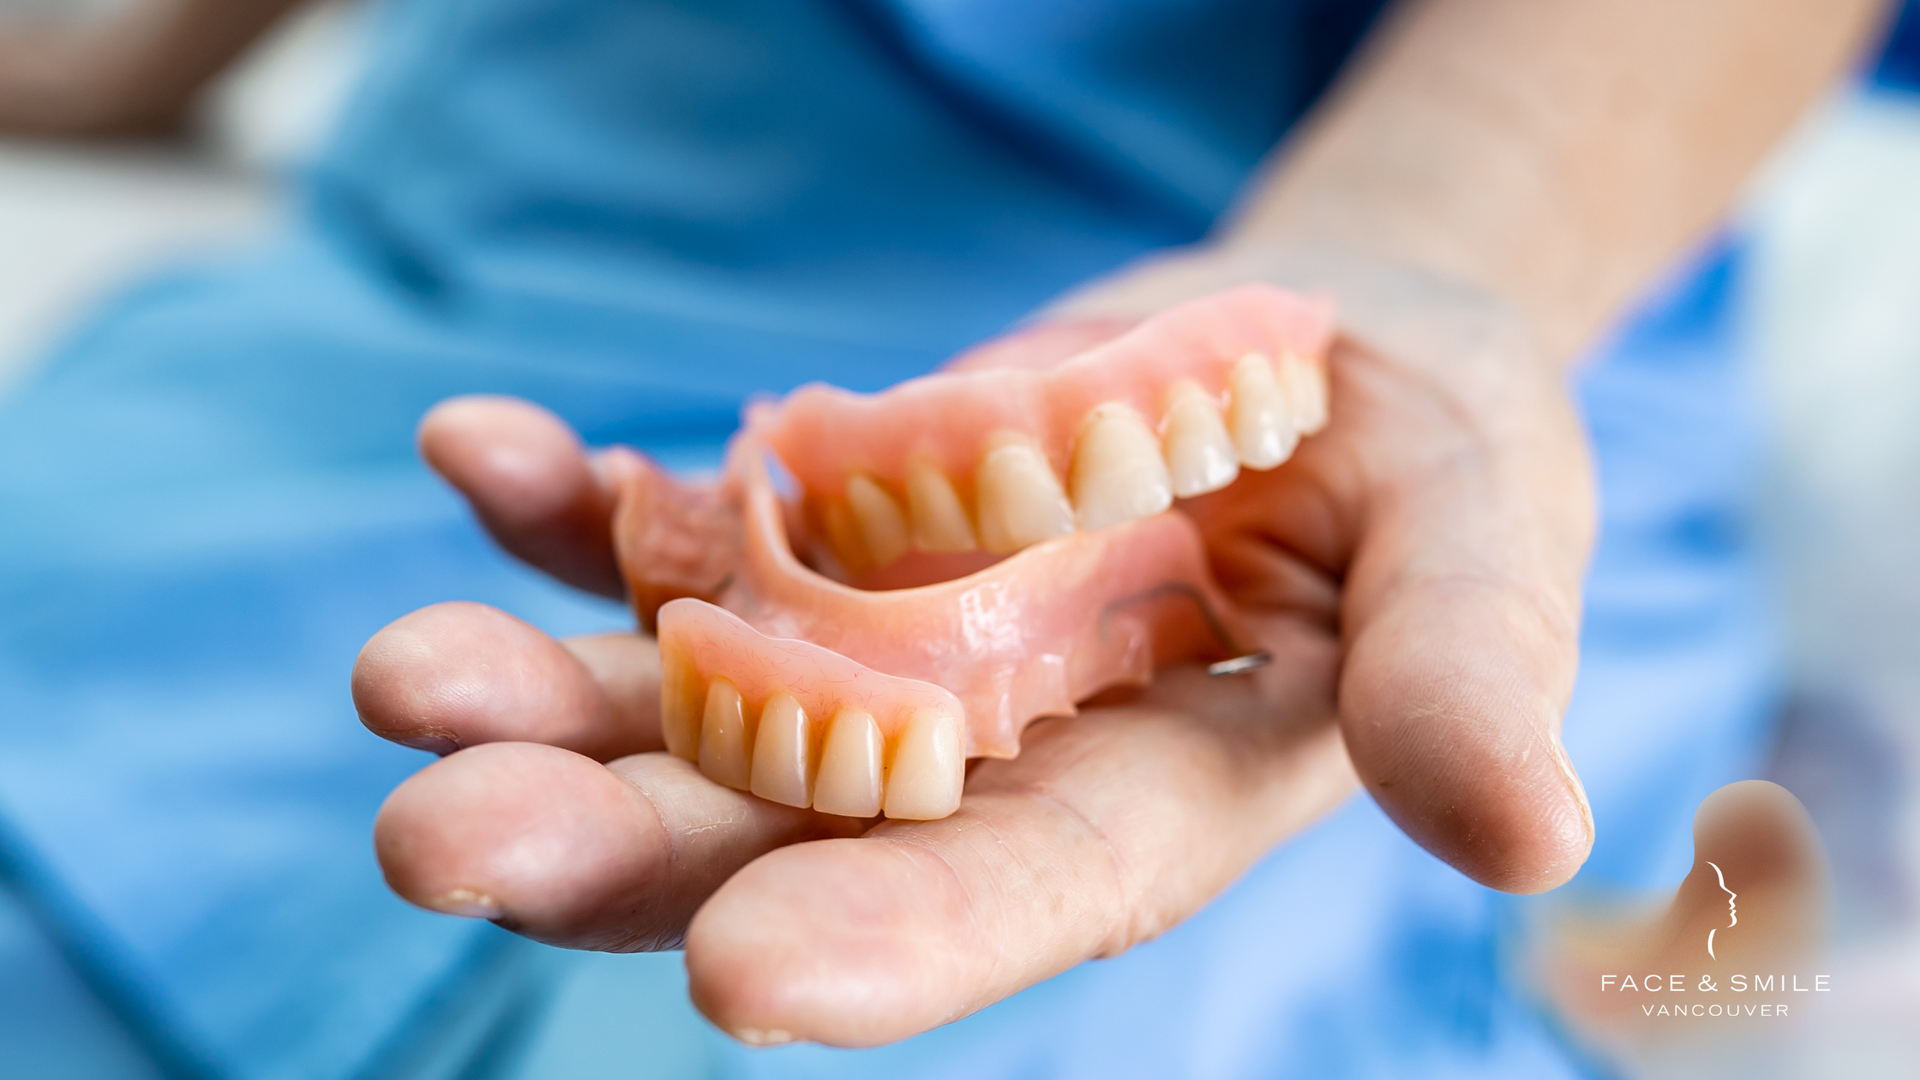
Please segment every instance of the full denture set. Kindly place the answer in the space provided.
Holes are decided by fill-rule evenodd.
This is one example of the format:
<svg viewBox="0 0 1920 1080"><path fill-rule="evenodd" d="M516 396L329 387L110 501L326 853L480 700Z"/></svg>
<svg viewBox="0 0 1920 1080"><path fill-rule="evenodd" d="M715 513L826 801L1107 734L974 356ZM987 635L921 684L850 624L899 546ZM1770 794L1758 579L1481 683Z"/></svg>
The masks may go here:
<svg viewBox="0 0 1920 1080"><path fill-rule="evenodd" d="M615 542L642 622L656 627L663 664L663 725L668 747L718 782L785 804L856 817L941 818L958 808L967 757L1014 757L1022 728L1040 716L1073 714L1076 704L1109 687L1146 684L1157 666L1183 661L1226 662L1251 652L1236 612L1212 578L1199 530L1173 501L1229 486L1243 469L1273 469L1328 418L1324 358L1332 327L1327 306L1271 287L1247 286L1170 309L1045 371L1007 368L936 373L869 396L816 385L750 411L718 484L693 487L643 469L622 481ZM769 469L770 454L794 481L784 496Z"/></svg>

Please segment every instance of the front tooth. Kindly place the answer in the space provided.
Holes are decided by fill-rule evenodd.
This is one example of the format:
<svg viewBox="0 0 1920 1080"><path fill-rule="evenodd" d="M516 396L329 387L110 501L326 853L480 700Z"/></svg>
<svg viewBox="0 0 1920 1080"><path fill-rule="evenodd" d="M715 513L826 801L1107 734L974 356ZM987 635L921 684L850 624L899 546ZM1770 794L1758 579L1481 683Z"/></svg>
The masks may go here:
<svg viewBox="0 0 1920 1080"><path fill-rule="evenodd" d="M988 552L1006 553L1074 531L1073 511L1043 452L1024 437L1008 432L997 433L989 443L978 470L976 483L980 539Z"/></svg>
<svg viewBox="0 0 1920 1080"><path fill-rule="evenodd" d="M1280 367L1280 380L1290 402L1295 426L1302 434L1315 434L1324 427L1328 419L1328 394L1326 378L1322 369L1296 354L1284 354Z"/></svg>
<svg viewBox="0 0 1920 1080"><path fill-rule="evenodd" d="M933 820L950 816L959 806L965 766L958 719L928 710L916 711L899 733L886 783L884 810L886 817L898 819Z"/></svg>
<svg viewBox="0 0 1920 1080"><path fill-rule="evenodd" d="M1184 498L1219 489L1231 483L1238 476L1239 466L1234 447L1220 412L1210 395L1196 383L1184 380L1174 387L1164 422L1163 450L1170 473L1174 493Z"/></svg>
<svg viewBox="0 0 1920 1080"><path fill-rule="evenodd" d="M1235 364L1229 375L1230 402L1227 424L1240 461L1250 468L1265 470L1278 465L1290 455L1298 437L1292 422L1292 410L1268 360L1259 354L1248 354Z"/></svg>
<svg viewBox="0 0 1920 1080"><path fill-rule="evenodd" d="M934 553L965 552L975 550L978 545L963 504L949 479L931 460L917 455L908 465L906 485L914 542L921 550Z"/></svg>
<svg viewBox="0 0 1920 1080"><path fill-rule="evenodd" d="M673 754L690 761L698 761L700 736L705 693L692 662L677 650L663 650L662 665L662 729L667 748Z"/></svg>
<svg viewBox="0 0 1920 1080"><path fill-rule="evenodd" d="M887 566L906 553L909 546L909 532L905 516L891 495L870 477L856 474L848 479L846 487L847 499L864 540L867 552L876 566Z"/></svg>
<svg viewBox="0 0 1920 1080"><path fill-rule="evenodd" d="M1080 529L1097 530L1161 512L1172 503L1172 489L1168 471L1160 455L1158 440L1140 417L1126 406L1109 403L1096 407L1086 421L1075 444L1069 475L1071 496Z"/></svg>
<svg viewBox="0 0 1920 1080"><path fill-rule="evenodd" d="M843 709L831 721L822 751L819 770L814 789L813 808L826 813L860 818L873 817L881 812L883 744L877 723L869 713L853 709Z"/></svg>
<svg viewBox="0 0 1920 1080"><path fill-rule="evenodd" d="M736 686L725 677L716 677L710 685L706 699L697 761L701 771L716 782L741 790L749 789L752 733L748 729L742 697Z"/></svg>
<svg viewBox="0 0 1920 1080"><path fill-rule="evenodd" d="M755 731L750 791L757 796L786 805L805 808L812 802L812 743L809 719L796 699L787 691L779 691L767 700Z"/></svg>

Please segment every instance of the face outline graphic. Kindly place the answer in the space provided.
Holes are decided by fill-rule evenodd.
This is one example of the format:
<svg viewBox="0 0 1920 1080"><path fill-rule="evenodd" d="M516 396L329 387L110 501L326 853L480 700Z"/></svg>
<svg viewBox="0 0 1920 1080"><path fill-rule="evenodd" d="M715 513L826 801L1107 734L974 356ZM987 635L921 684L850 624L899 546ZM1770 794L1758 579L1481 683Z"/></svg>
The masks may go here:
<svg viewBox="0 0 1920 1080"><path fill-rule="evenodd" d="M1722 869L1715 863L1708 859L1707 864L1715 870L1719 886L1728 896L1730 921L1727 928L1730 929L1738 923L1736 902L1737 894L1726 886ZM1717 959L1714 953L1714 938L1718 928L1710 929L1707 941L1707 949L1710 959Z"/></svg>

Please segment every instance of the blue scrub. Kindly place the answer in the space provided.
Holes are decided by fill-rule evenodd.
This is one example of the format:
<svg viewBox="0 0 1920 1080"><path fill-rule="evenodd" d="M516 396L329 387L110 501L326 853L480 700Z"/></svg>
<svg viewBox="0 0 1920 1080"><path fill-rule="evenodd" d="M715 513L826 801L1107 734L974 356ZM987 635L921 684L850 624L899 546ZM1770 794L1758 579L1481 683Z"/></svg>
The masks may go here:
<svg viewBox="0 0 1920 1080"><path fill-rule="evenodd" d="M922 371L1071 285L1142 253L1199 238L1338 67L1379 5L1307 0L396 0L384 13L378 54L336 141L303 182L303 214L288 234L246 258L181 269L121 297L0 406L0 871L15 901L0 926L34 929L156 1068L180 1076L655 1075L711 1066L745 1075L1197 1075L1216 1076L1564 1075L1575 1066L1501 974L1501 929L1518 903L1474 886L1412 846L1363 801L1276 852L1198 918L1122 959L1087 965L968 1020L884 1051L747 1053L685 1024L670 961L572 956L401 904L381 884L367 838L382 795L427 759L364 733L345 693L353 653L378 626L425 603L460 598L494 603L561 635L626 625L620 609L555 587L497 554L412 455L411 426L434 400L469 391L516 393L555 408L594 442L629 441L681 463L712 461L745 396L818 378L873 389ZM1716 785L1752 774L1772 700L1768 646L1738 499L1750 455L1727 324L1738 255L1716 249L1660 296L1580 380L1604 485L1605 530L1591 585L1583 675L1566 737L1594 802L1600 838L1587 874L1625 885L1672 880L1686 867L1689 812ZM51 952L0 948L0 979L16 980ZM605 1051L640 1031L636 1060Z"/></svg>

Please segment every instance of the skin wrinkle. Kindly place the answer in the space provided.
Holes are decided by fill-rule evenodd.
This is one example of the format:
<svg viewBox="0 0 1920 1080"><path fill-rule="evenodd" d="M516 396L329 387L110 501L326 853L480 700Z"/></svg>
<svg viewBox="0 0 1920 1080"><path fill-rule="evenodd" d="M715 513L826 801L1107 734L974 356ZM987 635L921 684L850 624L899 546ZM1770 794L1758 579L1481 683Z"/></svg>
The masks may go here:
<svg viewBox="0 0 1920 1080"><path fill-rule="evenodd" d="M1254 609L1289 610L1301 613L1326 630L1337 632L1343 583L1331 577L1286 541L1253 527L1231 531L1239 543L1224 551L1225 541L1213 541L1212 569L1230 599L1243 608ZM1239 572L1248 559L1259 559L1263 565L1246 573ZM1230 564L1222 563L1229 554L1233 558Z"/></svg>
<svg viewBox="0 0 1920 1080"><path fill-rule="evenodd" d="M1578 612L1568 612L1566 604L1557 601L1553 590L1538 586L1530 580L1493 569L1441 571L1397 581L1380 607L1384 608L1405 603L1405 594L1429 590L1442 592L1455 591L1472 596L1512 597L1527 601L1526 608L1539 619L1538 632L1515 635L1525 641L1569 642L1578 639ZM1560 707L1564 708L1571 695L1571 679L1560 696ZM1500 611L1506 611L1506 605L1495 605Z"/></svg>
<svg viewBox="0 0 1920 1080"><path fill-rule="evenodd" d="M1006 965L1004 951L987 943L1004 942L1009 936L1004 925L989 933L982 923L985 906L973 901L963 905L967 913L969 938L975 947L965 951L977 957L985 957L987 965L981 984L987 987L1003 986L1003 974ZM928 841L919 830L908 828L899 836L885 836L886 840L931 859L945 872L958 894L972 901L978 894L968 886L967 876L944 848ZM985 830L996 845L1011 853L1016 850L987 819L981 818L961 828L958 833ZM985 1004L975 999L968 999L957 1004L940 1022L947 1023L976 1011ZM997 902L991 906L991 911L1002 914L1010 907L1004 901L1004 890L998 875L987 875L986 879L994 885Z"/></svg>
<svg viewBox="0 0 1920 1080"><path fill-rule="evenodd" d="M1481 487L1492 485L1503 493L1517 482L1502 483L1488 475L1498 471L1488 466L1513 456L1498 433L1480 421L1483 411L1471 409L1439 389L1436 381L1421 374L1418 381L1434 393L1430 400L1440 403L1463 435L1417 473L1409 473L1403 468L1383 467L1365 488L1375 493L1373 501L1360 512L1365 519L1380 511L1371 508L1386 505L1406 515L1408 507L1431 503L1443 490L1452 497L1458 481ZM1365 624L1369 612L1387 609L1398 594L1419 583L1412 567L1403 566L1400 573L1406 580L1362 591L1368 601L1365 611L1348 613L1356 626ZM1504 581L1535 595L1533 600L1545 610L1578 604L1577 585L1550 590L1528 576L1506 575ZM1575 565L1583 567L1592 536L1590 527L1582 531ZM1578 621L1578 612L1562 613L1567 635L1571 636ZM1482 496L1478 501L1499 506L1513 505L1512 499ZM1394 531L1371 527L1363 523L1362 535L1395 535ZM1519 482L1522 491L1533 486ZM1350 589L1349 600L1357 599ZM1577 583L1578 572L1570 576Z"/></svg>
<svg viewBox="0 0 1920 1080"><path fill-rule="evenodd" d="M1021 794L1052 808L1075 826L1104 853L1108 890L1117 898L1111 909L1115 925L1099 936L1103 944L1096 948L1093 955L1105 957L1117 955L1139 940L1133 922L1143 905L1140 901L1144 893L1131 867L1105 828L1070 799L1062 798L1046 781L1035 781L1022 785Z"/></svg>
<svg viewBox="0 0 1920 1080"><path fill-rule="evenodd" d="M1519 767L1527 751L1547 738L1544 730L1529 731L1525 746L1506 745L1497 759L1476 758L1471 762L1456 760L1441 761L1438 772L1430 772L1426 788L1433 791L1488 790L1491 785L1517 798L1516 808L1531 808L1519 817L1539 821L1542 793L1525 784L1529 771ZM1445 854L1450 858L1481 857L1506 850L1505 836L1491 836L1479 824L1480 819L1456 802L1426 802L1427 811L1409 810L1406 803L1396 804L1392 815L1404 825L1424 823L1427 829L1409 828L1417 839L1434 836L1450 838ZM1420 763L1430 756L1431 747L1414 739L1425 728L1420 719L1436 721L1443 729L1457 732L1468 727L1481 733L1478 743L1489 748L1502 748L1502 728L1492 728L1474 711L1463 710L1460 705L1435 703L1409 709L1404 721L1391 728L1400 736L1389 743L1397 748L1386 755L1387 762L1406 761ZM1553 884L1551 870L1517 879L1542 884ZM1554 823L1566 817L1548 808L1547 823ZM1569 802L1579 803L1569 788ZM1590 833L1583 820L1582 835Z"/></svg>
<svg viewBox="0 0 1920 1080"><path fill-rule="evenodd" d="M633 844L635 851L644 852L664 847L665 854L663 878L672 879L679 868L682 837L676 830L668 827L669 817L654 795L634 778L614 768L612 773L623 783L629 801L644 809L644 814L635 814L633 821L633 834L640 842ZM674 928L664 935L643 920L631 916L657 906L642 893L634 895L628 903L629 919L616 924L629 929L628 935L616 938L607 951L625 952L677 947L684 935L684 926ZM633 876L644 880L647 874Z"/></svg>

